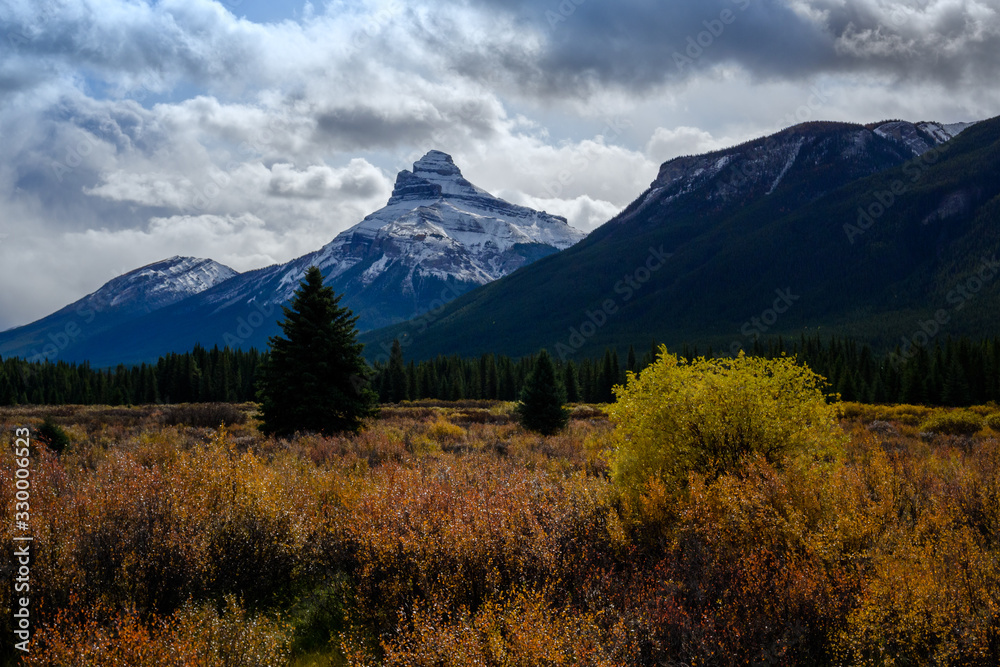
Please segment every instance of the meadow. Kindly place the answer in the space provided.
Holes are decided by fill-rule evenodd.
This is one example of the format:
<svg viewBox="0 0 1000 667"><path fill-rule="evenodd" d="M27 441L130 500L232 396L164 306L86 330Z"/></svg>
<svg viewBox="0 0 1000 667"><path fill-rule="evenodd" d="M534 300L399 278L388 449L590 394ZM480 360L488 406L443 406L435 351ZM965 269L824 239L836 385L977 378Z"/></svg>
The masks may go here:
<svg viewBox="0 0 1000 667"><path fill-rule="evenodd" d="M546 437L527 432L512 417L513 404L489 401L423 402L389 406L357 436L267 438L254 425L255 405L1 407L0 505L5 509L0 538L12 545L14 504L14 428L31 426L32 639L30 654L20 657L4 642L8 664L61 666L482 665L1000 665L1000 419L996 405L957 411L910 406L842 405L839 411L848 442L834 455L818 461L744 459L734 471L711 478L692 474L682 494L653 483L638 497L622 492L610 479L606 454L613 428L601 406L577 405L565 432ZM67 434L70 443L57 454L36 436L46 416ZM0 586L0 613L11 620L12 588ZM0 565L5 583L14 578L13 561Z"/></svg>

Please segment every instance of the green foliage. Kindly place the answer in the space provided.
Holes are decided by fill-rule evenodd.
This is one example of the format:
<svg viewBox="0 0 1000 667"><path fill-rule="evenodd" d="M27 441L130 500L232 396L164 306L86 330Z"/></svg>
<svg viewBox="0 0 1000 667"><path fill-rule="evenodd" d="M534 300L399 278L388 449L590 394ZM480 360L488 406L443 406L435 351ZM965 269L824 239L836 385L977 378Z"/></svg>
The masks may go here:
<svg viewBox="0 0 1000 667"><path fill-rule="evenodd" d="M283 307L285 320L279 323L285 335L270 338L270 354L263 365L259 382L262 421L261 430L268 434L287 435L299 430L331 433L359 431L363 420L376 414L378 397L367 385L369 369L361 355L363 346L356 342L355 316L347 309L339 305L340 299L331 288L324 286L321 271L315 266L309 268L289 307Z"/></svg>
<svg viewBox="0 0 1000 667"><path fill-rule="evenodd" d="M922 423L920 427L920 431L950 435L971 435L976 433L984 427L984 421L982 417L973 412L964 410L936 414Z"/></svg>
<svg viewBox="0 0 1000 667"><path fill-rule="evenodd" d="M558 379L552 359L544 349L538 356L533 370L526 380L516 411L519 421L524 428L546 435L555 434L565 427L569 419L569 410L564 407L566 400L566 391L562 381Z"/></svg>
<svg viewBox="0 0 1000 667"><path fill-rule="evenodd" d="M257 350L206 349L196 345L192 351L183 354L171 353L159 359L156 363L94 370L87 364L70 364L65 362L37 361L31 362L15 358L0 359L0 405L33 404L61 405L66 404L91 405L98 404L109 405L212 402L248 402L255 397L254 378L262 356Z"/></svg>
<svg viewBox="0 0 1000 667"><path fill-rule="evenodd" d="M58 453L62 453L70 443L70 438L64 429L52 420L51 416L46 416L43 422L38 429L38 436L47 444L49 448Z"/></svg>
<svg viewBox="0 0 1000 667"><path fill-rule="evenodd" d="M755 454L775 464L786 455L807 451L822 452L843 442L844 436L836 421L836 407L827 403L822 390L823 378L788 357L767 360L740 355L735 359L708 359L682 360L662 347L658 362L638 375L629 374L628 385L616 387L617 403L608 408L611 420L616 424L612 462L613 477L627 492L640 493L651 476L662 479L671 489L685 486L690 471L714 476L735 469L740 460Z"/></svg>
<svg viewBox="0 0 1000 667"><path fill-rule="evenodd" d="M399 403L408 399L408 386L406 370L401 345L398 339L395 339L392 346L386 379L386 398L388 402Z"/></svg>
<svg viewBox="0 0 1000 667"><path fill-rule="evenodd" d="M848 339L811 337L791 342L780 338L755 342L746 353L750 356L769 358L793 355L829 381L843 400L874 404L915 401L928 405L959 407L1000 401L1000 337L990 340L948 339L933 348L913 348L904 356L897 351L878 356L870 347ZM7 359L0 361L0 404L125 404L247 402L255 399L255 377L263 356L255 350L205 349L197 345L190 353L166 355L155 364L94 370L85 365ZM516 401L534 364L534 355L514 359L489 353L471 360L452 355L403 364L402 347L394 347L387 363L376 362L370 384L378 390L381 402L430 399L451 401L469 399ZM612 387L625 381L624 370L638 371L650 365L657 356L655 345L649 352L627 355L626 365L620 368L610 347L598 358L553 362L566 387L568 403L595 403L613 401ZM691 361L699 356L697 347L683 346L681 356ZM906 424L917 425L928 415L915 413L906 417Z"/></svg>

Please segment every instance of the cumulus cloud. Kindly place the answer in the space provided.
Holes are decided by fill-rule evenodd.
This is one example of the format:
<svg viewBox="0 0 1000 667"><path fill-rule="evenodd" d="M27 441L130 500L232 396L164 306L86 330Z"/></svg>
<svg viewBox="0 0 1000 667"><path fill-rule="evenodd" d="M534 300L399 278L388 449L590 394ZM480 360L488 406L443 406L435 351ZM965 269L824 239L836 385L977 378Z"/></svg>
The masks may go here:
<svg viewBox="0 0 1000 667"><path fill-rule="evenodd" d="M470 181L512 201L562 215L587 232L608 219L649 186L661 162L682 154L715 150L806 119L871 121L888 116L963 122L995 115L1000 96L992 82L1000 59L1000 10L988 0L706 0L536 3L525 0L334 1L264 24L239 15L242 6L206 0L9 0L0 4L0 276L0 328L26 323L90 292L115 274L173 254L207 256L244 270L312 251L386 202L395 173L432 148L449 151ZM825 86L817 104L816 82Z"/></svg>
<svg viewBox="0 0 1000 667"><path fill-rule="evenodd" d="M506 196L511 202L564 217L575 227L586 233L589 233L618 214L623 207L607 201L597 200L583 194L573 199L535 197L520 193L510 193Z"/></svg>
<svg viewBox="0 0 1000 667"><path fill-rule="evenodd" d="M701 154L736 144L731 138L716 139L711 133L695 127L685 126L679 126L671 129L658 127L646 145L645 152L653 160L661 163L680 156Z"/></svg>

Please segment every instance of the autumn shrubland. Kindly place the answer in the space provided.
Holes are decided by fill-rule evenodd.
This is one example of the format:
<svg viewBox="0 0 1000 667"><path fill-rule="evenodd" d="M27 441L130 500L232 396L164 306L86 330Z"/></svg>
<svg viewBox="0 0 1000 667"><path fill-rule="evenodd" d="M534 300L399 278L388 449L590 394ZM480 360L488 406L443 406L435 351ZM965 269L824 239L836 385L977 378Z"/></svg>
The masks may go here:
<svg viewBox="0 0 1000 667"><path fill-rule="evenodd" d="M58 454L37 439L32 458L32 612L36 630L30 657L6 656L13 665L762 665L994 665L1000 663L1000 444L993 405L948 418L949 410L907 406L837 405L835 434L818 455L751 449L727 465L694 466L680 485L675 474L649 474L638 484L616 482L613 467L622 432L598 406L577 406L565 431L546 437L518 427L512 403L430 403L389 407L357 435L264 437L255 426L254 405L199 407L0 408L4 447L0 496L7 518L13 514L13 428L50 421L67 434L70 443ZM927 422L978 422L973 433L924 429ZM10 620L11 586L0 587L0 611ZM1 538L10 545L14 526L4 520ZM12 567L3 560L4 580L12 580Z"/></svg>

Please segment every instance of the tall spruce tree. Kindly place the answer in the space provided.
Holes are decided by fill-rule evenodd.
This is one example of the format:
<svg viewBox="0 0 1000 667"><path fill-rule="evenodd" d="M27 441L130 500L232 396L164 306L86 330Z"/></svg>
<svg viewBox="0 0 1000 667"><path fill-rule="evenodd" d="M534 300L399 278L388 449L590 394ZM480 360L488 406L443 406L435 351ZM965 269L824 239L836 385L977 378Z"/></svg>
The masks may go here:
<svg viewBox="0 0 1000 667"><path fill-rule="evenodd" d="M363 345L356 342L356 316L339 304L341 297L324 285L321 271L314 266L308 269L291 302L291 307L283 307L285 319L279 323L284 335L269 338L270 352L262 368L258 385L262 417L261 431L285 436L299 430L332 433L359 430L364 420L377 412L378 396L367 384L369 369L361 354Z"/></svg>
<svg viewBox="0 0 1000 667"><path fill-rule="evenodd" d="M401 345L398 338L393 341L387 371L388 382L387 391L387 397L389 402L394 403L399 403L408 399L408 391L406 369Z"/></svg>
<svg viewBox="0 0 1000 667"><path fill-rule="evenodd" d="M573 361L569 361L564 368L564 384L566 391L566 400L570 403L577 403L581 401L581 395L576 366Z"/></svg>
<svg viewBox="0 0 1000 667"><path fill-rule="evenodd" d="M569 418L569 412L564 406L566 399L566 392L562 383L558 378L551 358L546 350L542 350L525 382L516 411L519 421L525 428L546 435L552 435L565 427Z"/></svg>

